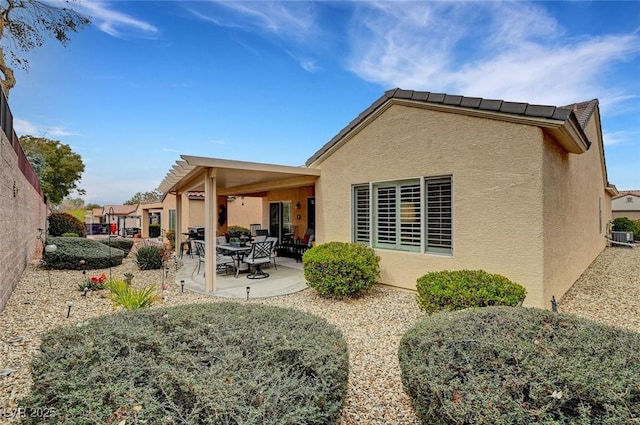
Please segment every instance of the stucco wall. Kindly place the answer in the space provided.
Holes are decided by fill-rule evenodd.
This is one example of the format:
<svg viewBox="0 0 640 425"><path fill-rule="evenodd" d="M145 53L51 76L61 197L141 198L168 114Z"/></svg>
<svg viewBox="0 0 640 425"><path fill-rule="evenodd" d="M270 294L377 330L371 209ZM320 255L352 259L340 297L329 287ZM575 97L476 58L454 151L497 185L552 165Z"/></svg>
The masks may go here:
<svg viewBox="0 0 640 425"><path fill-rule="evenodd" d="M542 166L543 132L536 127L403 106L393 105L320 164L322 174L316 185L318 243L351 240L351 185L359 183L449 174L453 176L454 230L454 251L452 256L412 253L378 249L381 260L381 283L414 290L417 278L430 271L453 269L483 269L489 272L502 274L526 287L529 292L524 305L544 306L543 261Z"/></svg>
<svg viewBox="0 0 640 425"><path fill-rule="evenodd" d="M263 228L269 228L269 202L285 202L290 201L292 205L292 226L295 226L295 238L302 238L305 233L307 225L307 199L313 197L315 192L315 188L311 186L304 186L295 188L269 191L263 199L262 216L261 223ZM300 208L296 209L296 203L300 203Z"/></svg>
<svg viewBox="0 0 640 425"><path fill-rule="evenodd" d="M612 214L612 219L618 218L621 217L626 217L633 220L640 220L640 211L613 211Z"/></svg>
<svg viewBox="0 0 640 425"><path fill-rule="evenodd" d="M39 194L25 178L18 167L17 156L13 148L5 138L4 133L0 131L2 138L0 146L0 233L2 242L0 246L0 312L4 307L7 300L20 279L25 268L29 261L40 256L42 247L41 243L36 239L38 235L38 228L45 228L47 212L45 204ZM17 191L14 197L14 181Z"/></svg>
<svg viewBox="0 0 640 425"><path fill-rule="evenodd" d="M544 199L545 279L547 283L544 298L548 304L554 295L557 300L565 293L604 248L606 244L605 238L608 223L611 219L611 195L605 192L605 182L602 150L598 138L599 129L596 120L592 118L584 131L592 144L588 151L579 155L566 153L549 139L545 140L544 172L545 195Z"/></svg>

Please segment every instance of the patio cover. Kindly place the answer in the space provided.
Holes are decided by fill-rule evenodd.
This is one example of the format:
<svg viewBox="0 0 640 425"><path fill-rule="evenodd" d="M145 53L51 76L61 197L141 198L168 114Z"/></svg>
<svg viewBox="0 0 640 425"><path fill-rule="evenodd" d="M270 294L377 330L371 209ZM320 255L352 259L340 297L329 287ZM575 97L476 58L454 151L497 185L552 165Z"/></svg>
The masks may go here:
<svg viewBox="0 0 640 425"><path fill-rule="evenodd" d="M205 243L207 247L205 262L205 288L207 292L215 291L216 268L215 260L217 219L218 211L217 196L242 195L255 194L272 190L291 188L314 185L316 180L320 175L320 169L308 168L229 160L185 155L181 155L182 160L177 161L167 174L157 189L166 194L171 193L176 195L177 228L182 229L181 193L192 191L205 191Z"/></svg>

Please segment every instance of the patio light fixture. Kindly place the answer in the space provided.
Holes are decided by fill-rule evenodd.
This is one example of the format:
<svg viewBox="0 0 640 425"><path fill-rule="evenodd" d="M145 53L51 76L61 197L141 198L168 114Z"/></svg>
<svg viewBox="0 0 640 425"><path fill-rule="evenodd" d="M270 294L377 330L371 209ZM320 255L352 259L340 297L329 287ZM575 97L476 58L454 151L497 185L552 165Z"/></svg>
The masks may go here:
<svg viewBox="0 0 640 425"><path fill-rule="evenodd" d="M73 302L69 301L68 300L66 304L67 306L67 316L65 317L69 318L70 316L70 312L73 305Z"/></svg>
<svg viewBox="0 0 640 425"><path fill-rule="evenodd" d="M250 286L247 286L246 289L247 298L246 299L248 302L249 298L250 290Z"/></svg>

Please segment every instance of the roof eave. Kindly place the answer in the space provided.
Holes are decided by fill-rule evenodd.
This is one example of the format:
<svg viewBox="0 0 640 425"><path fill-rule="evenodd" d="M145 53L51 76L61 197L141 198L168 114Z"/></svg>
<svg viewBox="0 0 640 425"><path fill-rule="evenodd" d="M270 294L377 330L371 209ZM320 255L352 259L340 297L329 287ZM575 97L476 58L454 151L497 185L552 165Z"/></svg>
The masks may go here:
<svg viewBox="0 0 640 425"><path fill-rule="evenodd" d="M569 119L560 126L555 128L550 128L548 131L568 153L581 154L586 152L589 148L591 144L584 133L573 119Z"/></svg>
<svg viewBox="0 0 640 425"><path fill-rule="evenodd" d="M561 119L529 116L486 110L476 109L444 104L428 103L412 100L395 98L391 97L385 101L366 117L343 134L339 140L329 146L318 155L311 157L307 163L308 168L313 168L317 166L335 151L358 133L372 121L393 105L402 105L444 112L454 113L527 125L532 125L547 129L552 136L557 140L564 149L571 153L580 154L586 152L590 144L574 117L565 120Z"/></svg>

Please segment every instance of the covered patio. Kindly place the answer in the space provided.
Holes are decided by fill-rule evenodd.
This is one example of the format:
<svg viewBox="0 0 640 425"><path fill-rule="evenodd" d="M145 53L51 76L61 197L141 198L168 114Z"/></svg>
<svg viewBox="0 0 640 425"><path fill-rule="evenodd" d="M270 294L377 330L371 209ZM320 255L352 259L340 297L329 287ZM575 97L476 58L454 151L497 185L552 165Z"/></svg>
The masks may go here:
<svg viewBox="0 0 640 425"><path fill-rule="evenodd" d="M182 208L181 193L193 191L204 191L204 210L205 221L204 240L207 247L203 269L199 275L203 277L203 292L221 294L218 281L222 282L223 275L216 273L216 255L218 230L223 220L219 221L220 199L224 202L226 196L259 196L270 191L289 189L313 186L320 175L320 170L307 168L209 158L185 155L181 155L181 159L171 168L158 188L162 192L176 194L176 228L181 229L184 218ZM247 279L230 277L236 281L225 288L240 287L246 293ZM263 288L275 281L280 270L272 270L273 275L255 286ZM185 273L189 270L185 265Z"/></svg>
<svg viewBox="0 0 640 425"><path fill-rule="evenodd" d="M233 273L218 272L216 278L216 290L208 293L205 289L205 277L202 270L198 273L198 258L185 255L182 260L184 265L181 269L177 271L175 280L177 285L184 283L184 290L224 298L244 299L265 298L286 295L301 291L307 288L302 269L302 263L298 262L291 258L277 258L277 270L272 266L267 270L270 275L267 279L254 280L246 279L246 275L240 274L237 279Z"/></svg>

